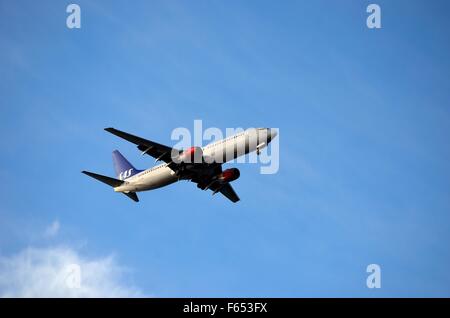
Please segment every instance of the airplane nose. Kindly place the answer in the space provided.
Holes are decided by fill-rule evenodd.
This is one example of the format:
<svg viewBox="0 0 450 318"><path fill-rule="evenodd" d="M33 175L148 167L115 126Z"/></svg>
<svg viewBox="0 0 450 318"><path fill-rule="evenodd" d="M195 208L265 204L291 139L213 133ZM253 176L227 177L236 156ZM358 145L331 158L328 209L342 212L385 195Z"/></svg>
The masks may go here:
<svg viewBox="0 0 450 318"><path fill-rule="evenodd" d="M278 133L277 132L276 130L271 128L267 128L267 132L268 142L269 142L276 137Z"/></svg>
<svg viewBox="0 0 450 318"><path fill-rule="evenodd" d="M270 129L270 131L271 139L275 138L278 134L277 130L275 129Z"/></svg>

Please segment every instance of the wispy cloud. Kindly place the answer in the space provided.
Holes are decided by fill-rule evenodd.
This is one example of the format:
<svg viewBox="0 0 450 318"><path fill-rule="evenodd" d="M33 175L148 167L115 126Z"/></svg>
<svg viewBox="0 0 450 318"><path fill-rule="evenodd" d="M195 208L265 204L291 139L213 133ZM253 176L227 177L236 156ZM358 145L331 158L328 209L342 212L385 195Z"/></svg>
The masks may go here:
<svg viewBox="0 0 450 318"><path fill-rule="evenodd" d="M48 238L51 238L56 236L59 232L60 228L60 224L58 220L55 220L45 229L44 236Z"/></svg>
<svg viewBox="0 0 450 318"><path fill-rule="evenodd" d="M83 257L75 250L69 247L60 247L38 248L29 247L12 256L6 257L0 256L0 297L137 297L143 295L138 289L130 286L123 281L125 270L117 262L113 256L94 258Z"/></svg>

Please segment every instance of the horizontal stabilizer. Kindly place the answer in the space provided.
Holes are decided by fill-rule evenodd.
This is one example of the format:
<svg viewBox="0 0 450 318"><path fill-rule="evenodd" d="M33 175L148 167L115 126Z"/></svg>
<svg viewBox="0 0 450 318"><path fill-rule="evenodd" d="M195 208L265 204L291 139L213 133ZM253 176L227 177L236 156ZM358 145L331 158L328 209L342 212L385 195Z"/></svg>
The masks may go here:
<svg viewBox="0 0 450 318"><path fill-rule="evenodd" d="M124 181L101 175L86 171L82 171L82 173L87 175L104 183L111 186L112 187L117 187L124 183Z"/></svg>
<svg viewBox="0 0 450 318"><path fill-rule="evenodd" d="M136 202L140 202L139 201L137 194L134 192L127 192L129 193L122 192L131 199Z"/></svg>

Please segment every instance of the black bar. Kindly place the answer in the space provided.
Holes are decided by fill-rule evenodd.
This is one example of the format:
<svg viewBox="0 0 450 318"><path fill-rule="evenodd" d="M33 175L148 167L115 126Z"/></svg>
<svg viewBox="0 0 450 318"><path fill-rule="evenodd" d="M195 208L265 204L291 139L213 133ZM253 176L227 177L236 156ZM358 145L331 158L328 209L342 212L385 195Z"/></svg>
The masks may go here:
<svg viewBox="0 0 450 318"><path fill-rule="evenodd" d="M118 299L47 299L0 299L0 305L3 312L7 312L7 306L16 315L22 311L30 310L35 314L54 314L58 316L66 312L72 315L84 315L97 311L102 313L106 311L121 315L129 315L134 312L145 313L145 317L159 317L163 315L192 316L192 313L207 317L222 317L234 314L242 316L257 316L264 317L285 315L305 316L310 313L319 314L355 313L362 317L369 315L378 315L384 317L392 313L391 309L395 308L404 314L408 312L416 314L421 312L427 314L434 312L447 312L450 307L450 299L438 299L400 298L396 299L376 298L372 299L362 298L353 299L347 298L341 299L329 298L325 299L271 298L144 298Z"/></svg>

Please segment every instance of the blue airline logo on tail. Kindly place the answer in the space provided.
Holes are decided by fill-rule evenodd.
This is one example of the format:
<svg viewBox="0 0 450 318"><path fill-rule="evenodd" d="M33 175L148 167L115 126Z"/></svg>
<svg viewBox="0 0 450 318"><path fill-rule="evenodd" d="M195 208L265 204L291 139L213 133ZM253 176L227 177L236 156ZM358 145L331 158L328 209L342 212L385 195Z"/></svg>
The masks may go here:
<svg viewBox="0 0 450 318"><path fill-rule="evenodd" d="M132 175L132 171L134 170L132 167L131 169L124 171L119 174L119 180L123 180L131 176Z"/></svg>

